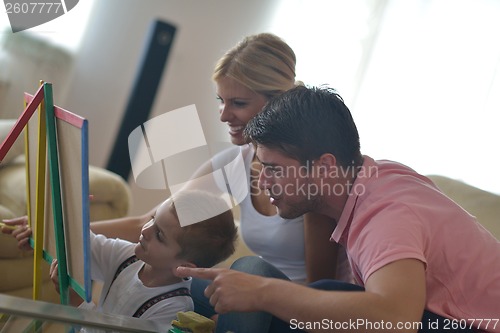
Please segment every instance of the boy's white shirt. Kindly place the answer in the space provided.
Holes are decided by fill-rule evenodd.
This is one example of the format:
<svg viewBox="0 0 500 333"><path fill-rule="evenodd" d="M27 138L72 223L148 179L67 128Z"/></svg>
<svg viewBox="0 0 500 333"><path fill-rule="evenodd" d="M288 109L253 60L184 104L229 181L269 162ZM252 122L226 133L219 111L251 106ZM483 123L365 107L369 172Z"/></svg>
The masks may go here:
<svg viewBox="0 0 500 333"><path fill-rule="evenodd" d="M111 239L101 235L96 235L91 232L91 275L93 280L103 281L103 286L98 306L93 303L83 303L79 308L92 309L100 312L132 316L141 305L153 297L180 288L190 288L192 279L190 278L174 284L160 287L151 288L144 286L137 275L144 263L139 260L129 266L121 272L113 282L112 281L118 267L127 259L134 255L134 248L136 244L119 239ZM171 321L176 319L176 312L193 311L194 307L191 297L187 296L175 296L161 301L147 310L140 318L155 321L168 329L171 325Z"/></svg>

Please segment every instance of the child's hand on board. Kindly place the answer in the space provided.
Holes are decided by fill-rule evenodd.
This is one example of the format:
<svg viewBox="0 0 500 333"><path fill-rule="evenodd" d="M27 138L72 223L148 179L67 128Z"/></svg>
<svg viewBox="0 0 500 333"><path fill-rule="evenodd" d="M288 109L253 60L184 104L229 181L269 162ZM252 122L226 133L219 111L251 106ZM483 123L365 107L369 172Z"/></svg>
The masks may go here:
<svg viewBox="0 0 500 333"><path fill-rule="evenodd" d="M18 242L18 248L25 251L31 251L32 249L29 240L32 234L32 230L28 225L28 221L27 216L24 216L11 219L4 219L0 226L1 232L5 234L9 234L16 238Z"/></svg>

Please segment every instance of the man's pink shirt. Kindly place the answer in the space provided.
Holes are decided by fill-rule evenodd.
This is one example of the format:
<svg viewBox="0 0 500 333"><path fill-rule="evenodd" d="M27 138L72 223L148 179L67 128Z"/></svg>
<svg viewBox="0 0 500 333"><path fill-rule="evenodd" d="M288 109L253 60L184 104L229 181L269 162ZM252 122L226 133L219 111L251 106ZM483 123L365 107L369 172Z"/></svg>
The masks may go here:
<svg viewBox="0 0 500 333"><path fill-rule="evenodd" d="M500 318L500 243L468 213L447 197L427 178L418 174L404 165L389 161L376 161L365 155L363 167L359 172L336 228L330 239L346 247L356 281L362 286L373 273L387 264L403 259L416 259L425 263L427 297L425 306L427 310L448 318L474 320ZM492 322L486 331L500 332L500 322L494 330Z"/></svg>

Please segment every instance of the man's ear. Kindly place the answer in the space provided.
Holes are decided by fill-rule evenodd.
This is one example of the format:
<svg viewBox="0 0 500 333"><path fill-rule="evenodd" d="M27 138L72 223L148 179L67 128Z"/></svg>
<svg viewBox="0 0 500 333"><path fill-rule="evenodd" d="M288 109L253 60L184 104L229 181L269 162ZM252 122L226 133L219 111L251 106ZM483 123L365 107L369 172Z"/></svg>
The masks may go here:
<svg viewBox="0 0 500 333"><path fill-rule="evenodd" d="M316 165L318 169L317 171L319 176L325 177L329 174L331 174L332 170L337 167L336 157L333 155L329 153L325 153L318 158L316 162Z"/></svg>

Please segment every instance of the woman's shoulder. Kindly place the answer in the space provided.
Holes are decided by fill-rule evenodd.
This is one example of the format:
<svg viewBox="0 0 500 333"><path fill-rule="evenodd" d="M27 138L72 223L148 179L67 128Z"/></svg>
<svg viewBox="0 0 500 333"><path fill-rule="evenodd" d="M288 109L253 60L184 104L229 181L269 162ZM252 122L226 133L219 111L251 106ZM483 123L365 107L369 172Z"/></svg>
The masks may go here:
<svg viewBox="0 0 500 333"><path fill-rule="evenodd" d="M249 164L251 162L254 152L253 146L249 144L246 144L241 146L235 146L227 148L215 154L212 159L212 164L215 169L221 168L235 160L240 156L242 157L245 164Z"/></svg>

